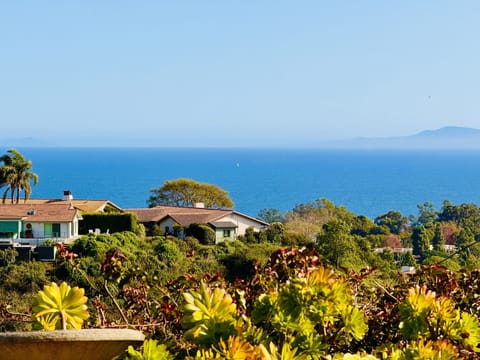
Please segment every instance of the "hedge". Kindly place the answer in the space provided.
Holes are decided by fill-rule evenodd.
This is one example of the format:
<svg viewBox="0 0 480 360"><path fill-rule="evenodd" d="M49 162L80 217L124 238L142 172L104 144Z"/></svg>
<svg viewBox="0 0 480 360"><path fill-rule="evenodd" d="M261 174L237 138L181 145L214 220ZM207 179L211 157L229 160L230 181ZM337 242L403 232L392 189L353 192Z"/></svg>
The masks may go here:
<svg viewBox="0 0 480 360"><path fill-rule="evenodd" d="M130 213L94 213L90 214L82 214L83 220L80 221L79 226L79 234L87 234L91 230L99 229L103 233L107 232L112 233L126 231L130 231L136 233L138 225L136 214Z"/></svg>

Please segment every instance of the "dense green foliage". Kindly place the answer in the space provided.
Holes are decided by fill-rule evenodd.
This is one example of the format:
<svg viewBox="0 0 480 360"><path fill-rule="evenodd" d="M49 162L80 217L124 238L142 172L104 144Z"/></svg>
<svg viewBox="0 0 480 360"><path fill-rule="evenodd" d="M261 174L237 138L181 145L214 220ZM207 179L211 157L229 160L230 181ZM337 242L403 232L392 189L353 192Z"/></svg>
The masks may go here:
<svg viewBox="0 0 480 360"><path fill-rule="evenodd" d="M197 182L193 180L181 178L175 180L165 181L162 186L150 190L151 194L148 200L148 206L153 207L159 205L167 205L192 207L197 203L203 203L206 208L232 208L234 204L226 191L215 185L206 183Z"/></svg>
<svg viewBox="0 0 480 360"><path fill-rule="evenodd" d="M186 234L187 236L191 236L197 239L203 244L208 245L215 244L216 238L215 231L209 226L205 224L200 224L192 223L186 230Z"/></svg>
<svg viewBox="0 0 480 360"><path fill-rule="evenodd" d="M37 292L53 281L59 284L63 282L85 289L90 317L85 322L85 327L133 327L143 331L156 341L146 343L144 349L129 349L124 358L207 359L215 358L238 359L441 359L478 359L480 336L480 277L478 262L480 258L478 208L471 204L453 205L447 201L439 212L426 204L419 206L419 216L406 217L396 212L388 212L373 220L352 213L325 200L299 205L284 216L283 222L275 222L265 231L257 232L250 229L237 240L213 245L193 231L183 240L170 236L141 237L131 232L83 236L67 247L60 245L56 263L22 262L15 260L16 252L10 249L0 251L0 330L29 330L34 326L30 314ZM416 273L400 274L400 266L414 266Z"/></svg>
<svg viewBox="0 0 480 360"><path fill-rule="evenodd" d="M138 221L136 215L132 213L115 213L110 212L106 213L86 213L82 214L82 219L79 224L79 234L87 234L89 230L100 229L104 233L108 232L111 233L127 231L137 233L138 229Z"/></svg>

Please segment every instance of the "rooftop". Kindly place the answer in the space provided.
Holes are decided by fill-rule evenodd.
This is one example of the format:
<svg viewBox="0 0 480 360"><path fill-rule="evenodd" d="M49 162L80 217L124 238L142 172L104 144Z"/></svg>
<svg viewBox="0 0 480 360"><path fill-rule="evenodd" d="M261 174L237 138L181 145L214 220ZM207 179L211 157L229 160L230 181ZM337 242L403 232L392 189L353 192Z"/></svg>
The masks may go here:
<svg viewBox="0 0 480 360"><path fill-rule="evenodd" d="M0 220L19 220L37 222L49 222L53 221L58 222L68 222L73 221L75 217L80 216L78 208L73 207L69 202L65 202L62 204L52 203L26 204L22 203L18 204L0 204Z"/></svg>

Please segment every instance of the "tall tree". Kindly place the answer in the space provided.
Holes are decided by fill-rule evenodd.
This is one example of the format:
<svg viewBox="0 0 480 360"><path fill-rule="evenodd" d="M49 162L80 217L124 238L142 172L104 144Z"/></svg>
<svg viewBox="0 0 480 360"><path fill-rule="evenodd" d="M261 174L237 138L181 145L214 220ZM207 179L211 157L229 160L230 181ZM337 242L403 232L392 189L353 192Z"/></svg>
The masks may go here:
<svg viewBox="0 0 480 360"><path fill-rule="evenodd" d="M478 263L480 259L480 245L475 239L474 235L470 229L466 228L460 231L457 238L456 248L457 250L458 256L462 264L468 267L466 263Z"/></svg>
<svg viewBox="0 0 480 360"><path fill-rule="evenodd" d="M407 251L400 256L400 261L399 259L400 265L401 266L414 266L416 265L416 261L411 251Z"/></svg>
<svg viewBox="0 0 480 360"><path fill-rule="evenodd" d="M376 225L383 226L387 226L393 234L399 234L406 231L408 223L408 218L403 216L399 211L392 210L388 212L379 216L374 220Z"/></svg>
<svg viewBox="0 0 480 360"><path fill-rule="evenodd" d="M431 242L434 250L439 251L445 251L445 240L442 229L442 224L440 223L436 223L434 233L434 235Z"/></svg>
<svg viewBox="0 0 480 360"><path fill-rule="evenodd" d="M32 167L32 163L30 160L26 160L21 153L14 149L9 149L6 154L0 157L0 161L4 163L0 168L0 186L7 187L2 198L4 204L10 192L10 199L11 203L18 203L22 192L24 193L24 198L25 202L30 196L31 192L31 181L35 186L38 182L38 175L30 171Z"/></svg>
<svg viewBox="0 0 480 360"><path fill-rule="evenodd" d="M421 226L414 228L411 238L413 247L413 254L419 256L423 259L426 252L430 249L431 239L433 238L434 234L432 229Z"/></svg>
<svg viewBox="0 0 480 360"><path fill-rule="evenodd" d="M444 201L442 209L438 216L439 221L445 221L443 222L451 221L455 222L463 228L469 228L474 235L480 235L480 210L476 204L470 203L465 203L458 205L453 205L449 200Z"/></svg>
<svg viewBox="0 0 480 360"><path fill-rule="evenodd" d="M284 218L278 209L272 208L265 208L261 210L257 216L260 219L268 223L272 223L277 222L283 223L285 219Z"/></svg>
<svg viewBox="0 0 480 360"><path fill-rule="evenodd" d="M185 206L189 207L193 206L197 203L203 203L206 208L232 208L234 204L232 200L229 197L227 192L216 185L198 182L190 179L181 178L175 180L165 181L161 187L156 188L149 190L152 194L148 200L148 206L153 207L159 205Z"/></svg>
<svg viewBox="0 0 480 360"><path fill-rule="evenodd" d="M430 202L425 202L425 203L417 205L418 212L418 216L412 216L411 219L412 225L416 227L421 226L430 226L436 219L439 213L434 207L434 205Z"/></svg>
<svg viewBox="0 0 480 360"><path fill-rule="evenodd" d="M294 209L286 213L284 222L288 231L298 233L304 238L310 241L314 241L319 233L321 232L323 225L336 216L336 207L332 202L326 199L318 199L309 203L296 205Z"/></svg>
<svg viewBox="0 0 480 360"><path fill-rule="evenodd" d="M336 267L344 266L345 267L350 267L359 261L358 256L359 252L353 237L350 233L350 228L348 224L341 220L333 219L323 225L322 233L317 236L317 249L322 256L322 261Z"/></svg>

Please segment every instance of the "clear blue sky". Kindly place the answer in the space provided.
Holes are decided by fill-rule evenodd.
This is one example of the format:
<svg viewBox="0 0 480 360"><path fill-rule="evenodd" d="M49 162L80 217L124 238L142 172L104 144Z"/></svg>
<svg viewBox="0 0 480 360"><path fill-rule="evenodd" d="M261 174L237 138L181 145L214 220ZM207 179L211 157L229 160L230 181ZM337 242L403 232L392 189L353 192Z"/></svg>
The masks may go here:
<svg viewBox="0 0 480 360"><path fill-rule="evenodd" d="M50 145L201 146L311 146L328 139L406 135L450 125L480 128L480 40L480 1L405 0L399 1L283 1L279 0L235 1L222 0L212 1L30 1L14 0L0 3L0 138L6 147L11 138L32 137Z"/></svg>

